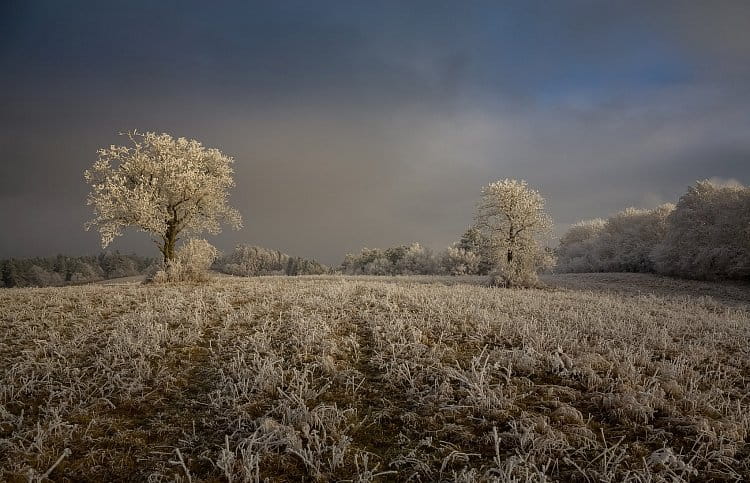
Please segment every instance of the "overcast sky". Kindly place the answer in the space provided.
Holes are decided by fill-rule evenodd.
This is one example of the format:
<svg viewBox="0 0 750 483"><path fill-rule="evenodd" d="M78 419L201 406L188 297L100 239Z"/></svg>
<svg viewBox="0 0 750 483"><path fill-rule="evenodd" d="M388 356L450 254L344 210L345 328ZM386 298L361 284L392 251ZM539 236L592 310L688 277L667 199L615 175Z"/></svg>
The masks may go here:
<svg viewBox="0 0 750 483"><path fill-rule="evenodd" d="M195 138L236 158L236 183L230 200L244 216L245 229L207 238L223 250L245 242L337 264L346 252L418 241L437 250L455 241L469 224L482 186L498 178L523 178L543 193L559 231L581 218L604 217L628 206L649 208L676 199L694 180L714 177L750 183L750 1L470 1L313 1L225 2L145 1L22 1L0 2L0 257L95 253L100 249L97 233L82 230L90 215L82 173L95 161L97 148L124 141L116 133L135 129ZM156 256L157 251L146 235L135 233L116 240L110 248Z"/></svg>

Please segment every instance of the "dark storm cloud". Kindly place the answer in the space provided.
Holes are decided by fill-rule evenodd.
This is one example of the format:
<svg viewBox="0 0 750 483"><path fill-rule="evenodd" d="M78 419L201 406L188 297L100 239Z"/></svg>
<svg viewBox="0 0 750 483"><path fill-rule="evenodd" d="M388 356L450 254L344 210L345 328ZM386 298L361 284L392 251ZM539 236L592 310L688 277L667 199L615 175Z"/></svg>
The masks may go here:
<svg viewBox="0 0 750 483"><path fill-rule="evenodd" d="M96 235L81 231L88 214L82 172L94 161L96 148L121 141L115 133L137 127L196 138L235 157L237 187L231 199L245 216L246 228L214 239L223 249L243 240L337 263L346 251L418 240L438 248L452 242L470 222L480 186L500 177L525 178L546 194L552 214L561 227L582 218L605 215L629 205L648 206L675 199L693 180L715 176L750 183L750 33L750 2L618 2L572 1L568 2L279 2L10 2L0 6L0 185L0 257L96 251ZM118 249L154 250L143 235L131 234L112 245Z"/></svg>

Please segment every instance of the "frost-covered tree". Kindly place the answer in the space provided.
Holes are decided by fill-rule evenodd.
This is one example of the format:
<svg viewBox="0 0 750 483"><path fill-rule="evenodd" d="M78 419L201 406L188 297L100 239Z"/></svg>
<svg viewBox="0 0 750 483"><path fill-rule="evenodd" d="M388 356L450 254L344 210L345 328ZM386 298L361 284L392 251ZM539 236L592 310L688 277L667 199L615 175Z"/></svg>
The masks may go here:
<svg viewBox="0 0 750 483"><path fill-rule="evenodd" d="M260 247L240 244L230 253L219 258L214 264L214 268L224 273L239 276L280 275L313 275L329 273L329 267L316 261L299 257L292 257L285 253Z"/></svg>
<svg viewBox="0 0 750 483"><path fill-rule="evenodd" d="M164 134L131 132L127 134L132 146L111 146L98 151L98 161L83 175L92 188L86 204L93 206L95 217L86 224L86 230L96 227L101 235L102 246L106 247L129 226L151 234L158 246L166 263L174 258L176 243L182 233L205 233L218 234L223 222L238 230L242 226L239 212L228 205L228 189L234 186L232 158L223 154L217 149L204 147L199 141Z"/></svg>
<svg viewBox="0 0 750 483"><path fill-rule="evenodd" d="M667 228L667 218L674 208L673 204L664 204L651 210L645 209L628 208L615 214L604 220L599 219L583 221L575 224L562 236L557 251L558 259L557 269L562 272L655 272L652 256L653 248L665 239Z"/></svg>
<svg viewBox="0 0 750 483"><path fill-rule="evenodd" d="M363 268L363 273L366 275L394 275L394 266L387 258L383 257L379 257L366 264Z"/></svg>
<svg viewBox="0 0 750 483"><path fill-rule="evenodd" d="M475 271L469 274L485 275L489 274L493 267L493 257L489 239L484 235L474 225L466 230L455 247L478 256L478 262Z"/></svg>
<svg viewBox="0 0 750 483"><path fill-rule="evenodd" d="M376 275L383 275L392 274L393 270L393 261L398 259L400 250L389 249L385 251L380 249L371 249L364 247L359 254L347 254L341 266L342 272L346 274L359 275L357 274Z"/></svg>
<svg viewBox="0 0 750 483"><path fill-rule="evenodd" d="M563 272L594 272L602 270L598 253L598 246L606 221L600 218L590 220L584 220L571 226L565 234L561 237L559 246L557 250L557 263L556 270Z"/></svg>
<svg viewBox="0 0 750 483"><path fill-rule="evenodd" d="M498 277L493 277L493 282L508 285L526 285L536 282L536 273L547 265L551 265L552 261L544 247L544 243L551 233L552 223L550 216L545 212L545 201L539 192L529 187L525 181L503 179L489 184L482 189L482 197L477 207L476 226L489 241Z"/></svg>
<svg viewBox="0 0 750 483"><path fill-rule="evenodd" d="M480 256L473 252L461 248L455 247L449 247L441 253L440 260L440 265L443 272L449 275L468 275L477 274L480 261Z"/></svg>
<svg viewBox="0 0 750 483"><path fill-rule="evenodd" d="M651 210L628 208L608 218L604 226L596 249L601 271L616 272L640 272L645 273L655 271L651 256L654 247L662 241L666 235L667 227L667 218L676 206L672 204L664 204Z"/></svg>
<svg viewBox="0 0 750 483"><path fill-rule="evenodd" d="M6 287L14 287L19 285L19 277L15 265L12 260L3 260L0 269L0 278L2 278L3 284Z"/></svg>
<svg viewBox="0 0 750 483"><path fill-rule="evenodd" d="M267 249L262 247L239 244L235 248L231 253L222 257L216 262L215 267L222 272L238 276L279 275L284 274L290 259L289 255L276 250Z"/></svg>
<svg viewBox="0 0 750 483"><path fill-rule="evenodd" d="M6 287L47 286L65 285L71 283L87 283L109 278L126 277L145 273L152 262L152 259L132 255L124 255L117 252L112 253L108 252L96 256L68 257L60 255L56 257L0 260L0 279Z"/></svg>
<svg viewBox="0 0 750 483"><path fill-rule="evenodd" d="M401 275L424 275L435 274L438 272L439 266L431 250L418 243L413 243L407 246L402 246L401 256L393 262L394 273Z"/></svg>
<svg viewBox="0 0 750 483"><path fill-rule="evenodd" d="M317 275L326 274L330 272L329 268L325 265L315 260L311 260L300 257L290 257L285 270L285 274L290 276L307 275Z"/></svg>
<svg viewBox="0 0 750 483"><path fill-rule="evenodd" d="M680 199L675 209L668 218L665 238L654 250L652 255L657 270L661 273L691 278L708 279L727 278L750 279L750 188L736 184L722 186L707 180L695 183Z"/></svg>
<svg viewBox="0 0 750 483"><path fill-rule="evenodd" d="M401 245L385 249L375 249L363 248L359 254L347 254L341 266L341 271L346 274L383 275L425 275L438 273L440 267L439 262L432 252L418 243L413 243L409 245Z"/></svg>

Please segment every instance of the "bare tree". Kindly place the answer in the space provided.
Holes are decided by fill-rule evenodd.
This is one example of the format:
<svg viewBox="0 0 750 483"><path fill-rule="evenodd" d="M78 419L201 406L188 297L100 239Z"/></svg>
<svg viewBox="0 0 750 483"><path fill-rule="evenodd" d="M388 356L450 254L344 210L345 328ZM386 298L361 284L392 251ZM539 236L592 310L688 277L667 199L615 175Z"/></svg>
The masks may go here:
<svg viewBox="0 0 750 483"><path fill-rule="evenodd" d="M133 146L113 146L98 150L98 161L83 175L92 188L86 204L93 206L95 217L86 224L86 229L97 227L104 248L128 226L152 234L166 262L174 259L176 243L183 232L195 234L205 231L214 235L221 231L220 225L223 221L236 230L242 226L240 213L228 205L228 189L234 186L232 163L233 159L212 148L206 148L199 141L150 132L142 134L135 132L126 133Z"/></svg>
<svg viewBox="0 0 750 483"><path fill-rule="evenodd" d="M491 183L482 189L482 197L477 209L476 226L489 241L494 259L495 267L501 279L492 281L510 285L521 285L533 283L536 279L538 269L551 264L551 258L544 246L544 240L551 234L552 220L545 211L545 203L543 197L537 191L530 188L525 181L505 179Z"/></svg>

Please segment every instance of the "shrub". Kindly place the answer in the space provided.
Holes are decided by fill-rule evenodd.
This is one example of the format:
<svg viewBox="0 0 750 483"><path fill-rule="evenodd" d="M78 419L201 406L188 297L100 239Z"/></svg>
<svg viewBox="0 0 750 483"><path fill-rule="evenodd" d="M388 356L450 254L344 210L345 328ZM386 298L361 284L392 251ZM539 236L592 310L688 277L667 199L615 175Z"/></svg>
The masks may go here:
<svg viewBox="0 0 750 483"><path fill-rule="evenodd" d="M156 283L190 281L195 282L203 282L209 279L208 270L216 259L218 254L218 250L205 240L201 239L190 239L176 250L174 260L167 261L165 266L154 274L150 280Z"/></svg>

